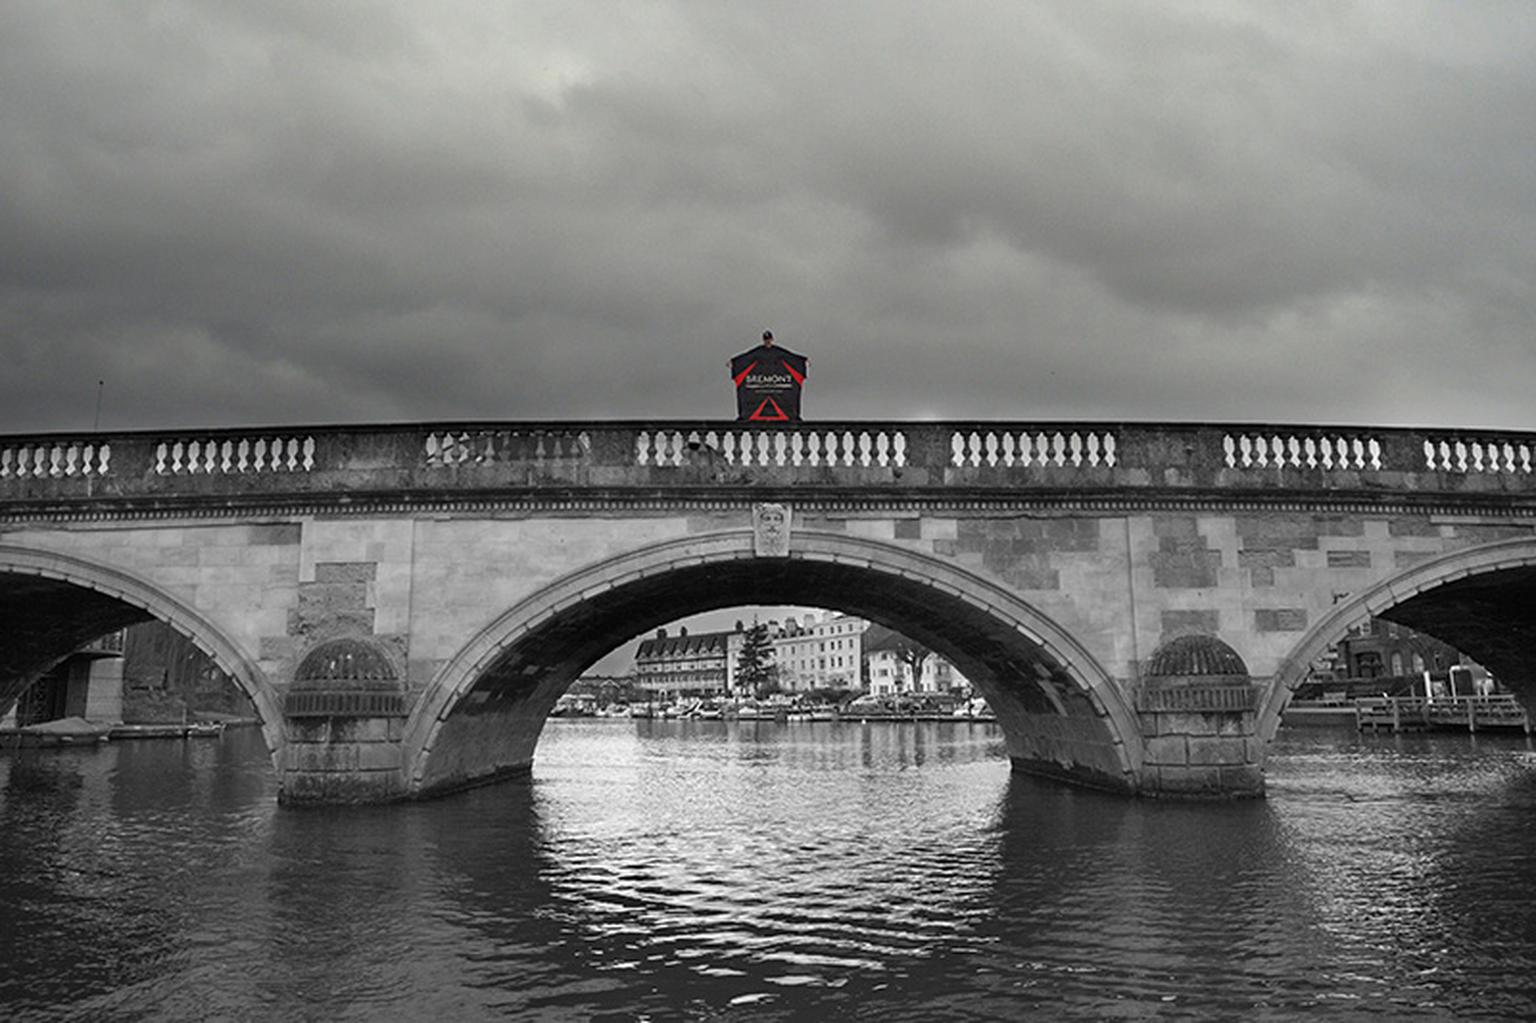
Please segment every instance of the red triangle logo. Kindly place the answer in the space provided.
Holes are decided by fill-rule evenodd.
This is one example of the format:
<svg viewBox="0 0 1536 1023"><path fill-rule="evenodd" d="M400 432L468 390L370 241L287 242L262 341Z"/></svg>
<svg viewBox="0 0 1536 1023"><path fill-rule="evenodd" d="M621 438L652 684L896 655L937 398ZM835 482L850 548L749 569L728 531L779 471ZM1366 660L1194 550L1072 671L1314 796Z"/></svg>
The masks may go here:
<svg viewBox="0 0 1536 1023"><path fill-rule="evenodd" d="M749 417L747 421L774 422L788 422L789 418L772 398L765 398Z"/></svg>

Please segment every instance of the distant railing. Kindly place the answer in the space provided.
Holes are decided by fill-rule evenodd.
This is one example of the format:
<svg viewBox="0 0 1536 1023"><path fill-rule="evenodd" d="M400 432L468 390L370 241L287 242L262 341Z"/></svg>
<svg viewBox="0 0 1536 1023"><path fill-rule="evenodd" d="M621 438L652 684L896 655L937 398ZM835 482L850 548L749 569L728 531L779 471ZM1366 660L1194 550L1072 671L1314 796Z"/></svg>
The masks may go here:
<svg viewBox="0 0 1536 1023"><path fill-rule="evenodd" d="M1526 709L1511 693L1475 696L1439 697L1378 697L1357 699L1354 704L1357 729L1375 731L1387 728L1395 732L1426 729L1449 729L1475 731L1481 728L1519 729L1529 736L1532 722Z"/></svg>
<svg viewBox="0 0 1536 1023"><path fill-rule="evenodd" d="M0 437L0 509L10 502L232 496L248 502L266 495L342 495L373 492L440 494L496 488L754 487L855 488L871 486L928 492L1009 493L1034 489L1106 494L1125 491L1356 494L1373 501L1396 492L1421 503L1435 498L1536 501L1536 433L1311 426L1126 423L860 422L753 424L710 422L538 422L295 427Z"/></svg>

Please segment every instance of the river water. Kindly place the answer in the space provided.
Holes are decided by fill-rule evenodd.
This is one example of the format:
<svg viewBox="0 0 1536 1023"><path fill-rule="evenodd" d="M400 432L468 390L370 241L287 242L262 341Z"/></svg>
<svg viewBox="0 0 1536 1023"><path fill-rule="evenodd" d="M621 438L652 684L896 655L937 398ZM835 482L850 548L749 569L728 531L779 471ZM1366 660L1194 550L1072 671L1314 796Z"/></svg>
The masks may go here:
<svg viewBox="0 0 1536 1023"><path fill-rule="evenodd" d="M1284 732L1270 767L1268 800L1220 805L1135 802L1011 775L996 728L964 723L863 725L553 720L544 731L533 777L423 804L342 810L279 810L272 771L254 729L211 740L126 742L84 751L19 751L0 757L0 1018L149 1020L774 1019L963 1020L1209 1018L1531 1019L1536 1013L1536 752L1525 738L1364 736L1331 731Z"/></svg>

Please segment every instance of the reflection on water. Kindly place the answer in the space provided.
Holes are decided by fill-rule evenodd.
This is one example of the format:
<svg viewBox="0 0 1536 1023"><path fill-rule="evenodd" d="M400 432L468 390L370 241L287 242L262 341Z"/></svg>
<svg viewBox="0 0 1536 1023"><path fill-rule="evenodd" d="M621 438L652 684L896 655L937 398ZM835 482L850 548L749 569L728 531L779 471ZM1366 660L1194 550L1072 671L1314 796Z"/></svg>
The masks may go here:
<svg viewBox="0 0 1536 1023"><path fill-rule="evenodd" d="M944 1019L1227 1017L1529 1018L1536 1013L1536 919L1528 894L1536 877L1528 836L1536 809L1536 755L1525 740L1287 735L1271 764L1269 800L1228 806L1133 802L1011 776L995 729L964 723L851 725L587 720L550 722L532 779L429 803L373 809L278 811L268 762L254 731L209 741L127 743L80 751L29 751L0 758L0 1005L15 1019L797 1018Z"/></svg>

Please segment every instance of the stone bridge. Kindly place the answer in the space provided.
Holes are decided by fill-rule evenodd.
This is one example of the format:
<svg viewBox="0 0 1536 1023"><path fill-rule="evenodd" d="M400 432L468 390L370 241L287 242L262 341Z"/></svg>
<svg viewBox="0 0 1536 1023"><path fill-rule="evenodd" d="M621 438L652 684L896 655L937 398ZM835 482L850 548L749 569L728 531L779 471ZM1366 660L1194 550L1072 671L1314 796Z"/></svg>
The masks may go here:
<svg viewBox="0 0 1536 1023"><path fill-rule="evenodd" d="M1290 692L1325 649L1366 616L1385 616L1466 651L1527 700L1536 694L1536 434L1382 428L1118 423L830 423L748 428L722 423L545 422L407 425L0 437L0 712L47 667L82 643L133 622L158 617L190 637L250 694L289 802L377 801L435 794L528 769L546 713L582 670L615 646L681 615L744 604L810 604L858 614L926 642L970 677L996 710L1015 767L1133 794L1235 796L1262 794L1264 760ZM752 528L755 507L788 508L787 540Z"/></svg>

